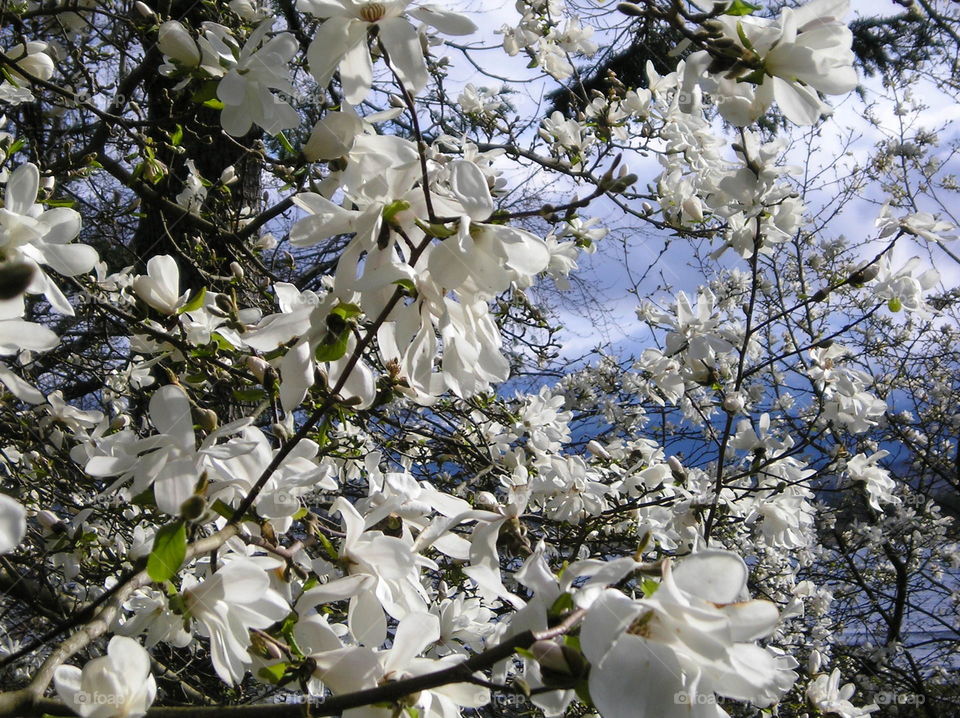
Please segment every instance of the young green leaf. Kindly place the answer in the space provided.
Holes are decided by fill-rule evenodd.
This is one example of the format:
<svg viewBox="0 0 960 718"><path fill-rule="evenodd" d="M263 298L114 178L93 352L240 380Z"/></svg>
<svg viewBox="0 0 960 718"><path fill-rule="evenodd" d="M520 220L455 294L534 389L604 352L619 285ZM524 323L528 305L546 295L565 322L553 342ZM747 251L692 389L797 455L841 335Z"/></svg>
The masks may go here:
<svg viewBox="0 0 960 718"><path fill-rule="evenodd" d="M153 548L148 558L147 567L147 572L150 578L157 583L169 580L174 576L185 559L187 546L186 529L184 522L178 521L160 528L155 537Z"/></svg>

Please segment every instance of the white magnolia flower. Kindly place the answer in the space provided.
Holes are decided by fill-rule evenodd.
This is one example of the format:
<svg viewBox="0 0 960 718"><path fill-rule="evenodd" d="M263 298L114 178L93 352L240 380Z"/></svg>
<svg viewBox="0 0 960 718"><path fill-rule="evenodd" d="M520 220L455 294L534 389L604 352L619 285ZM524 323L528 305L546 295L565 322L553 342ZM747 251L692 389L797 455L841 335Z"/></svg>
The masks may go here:
<svg viewBox="0 0 960 718"><path fill-rule="evenodd" d="M395 681L442 670L462 662L462 656L454 655L439 659L419 657L425 650L440 639L440 622L436 616L420 611L409 614L398 622L390 650L377 651L371 646L344 646L328 627L314 619L298 633L298 642L311 656L316 666L314 677L322 681L334 694L351 693ZM419 692L410 698L413 708L422 716L433 718L453 718L460 714L459 707L478 708L490 702L489 689L465 683L454 683ZM390 718L395 712L392 708L374 705L350 709L344 712L345 718Z"/></svg>
<svg viewBox="0 0 960 718"><path fill-rule="evenodd" d="M656 718L675 715L688 707L706 704L714 693L764 706L795 679L772 652L757 645L754 641L770 634L780 618L776 606L766 601L745 600L747 567L735 553L710 549L685 558L674 570L666 563L659 589L649 598L634 601L615 589L608 589L592 604L584 620L581 635L581 647L592 665L589 677L589 691L603 718Z"/></svg>
<svg viewBox="0 0 960 718"><path fill-rule="evenodd" d="M703 90L718 96L718 108L725 119L738 126L744 126L758 119L774 101L787 119L800 126L813 124L830 109L819 98L818 91L827 94L845 94L856 87L857 76L853 66L852 33L840 19L848 13L849 0L815 0L798 8L785 8L776 22L765 18L721 16L718 20L723 26L724 38L741 47L741 55L753 59L754 73L741 64L732 70L728 64L715 72L709 68L716 59L704 50L686 58L684 88L688 92L698 81ZM746 75L750 82L741 82Z"/></svg>
<svg viewBox="0 0 960 718"><path fill-rule="evenodd" d="M179 295L179 268L174 258L168 255L157 255L150 258L147 264L147 274L138 276L133 282L132 286L135 293L152 308L165 315L173 315L185 303L189 296L189 292Z"/></svg>
<svg viewBox="0 0 960 718"><path fill-rule="evenodd" d="M24 507L8 495L0 493L0 554L8 553L17 547L23 539L26 533L26 513Z"/></svg>
<svg viewBox="0 0 960 718"><path fill-rule="evenodd" d="M245 20L249 22L256 22L271 16L271 9L265 3L255 0L230 0L229 5L232 11Z"/></svg>
<svg viewBox="0 0 960 718"><path fill-rule="evenodd" d="M160 69L161 74L170 75L177 71L178 67L189 69L198 67L201 59L201 53L195 41L185 27L178 20L169 20L160 25L158 32L158 47L165 56L166 62ZM176 65L170 63L171 59Z"/></svg>
<svg viewBox="0 0 960 718"><path fill-rule="evenodd" d="M386 51L390 63L407 90L416 95L427 83L428 75L419 34L405 15L413 17L446 34L463 35L476 31L476 26L464 16L429 5L405 13L412 0L385 0L381 2L368 2L361 0L298 0L297 8L324 20L308 50L309 69L321 86L326 86L339 67L345 99L354 106L364 100L372 85L372 62L367 43L368 31L373 27L377 27L379 40Z"/></svg>
<svg viewBox="0 0 960 718"><path fill-rule="evenodd" d="M854 706L850 701L855 691L853 683L847 683L841 688L839 684L840 678L840 670L835 668L830 675L820 674L809 685L806 692L806 698L815 708L824 713L839 715L843 718L863 718L878 710L879 706L872 704L859 708Z"/></svg>
<svg viewBox="0 0 960 718"><path fill-rule="evenodd" d="M923 294L936 285L940 278L939 273L935 268L916 273L923 266L919 257L913 257L897 270L893 269L889 255L884 255L877 264L878 274L869 286L877 298L887 302L889 309L895 312L901 309L924 316L927 312Z"/></svg>
<svg viewBox="0 0 960 718"><path fill-rule="evenodd" d="M155 680L150 671L150 656L136 640L122 636L114 636L108 644L107 655L88 661L82 669L67 665L58 667L54 675L54 682L58 694L67 706L84 718L137 718L145 714L154 700L157 688Z"/></svg>
<svg viewBox="0 0 960 718"><path fill-rule="evenodd" d="M74 210L63 206L47 210L36 202L40 184L40 174L36 164L26 163L10 173L6 186L4 203L0 210L0 252L7 261L21 261L33 266L36 270L26 292L44 294L54 309L63 314L74 315L73 309L59 288L38 265L45 265L62 275L71 277L90 271L98 260L98 254L92 247L72 243L79 233L81 226L81 216Z"/></svg>
<svg viewBox="0 0 960 718"><path fill-rule="evenodd" d="M194 160L190 159L186 162L188 172L187 177L184 183L184 189L175 197L175 201L190 213L198 213L207 197L207 190L197 169Z"/></svg>
<svg viewBox="0 0 960 718"><path fill-rule="evenodd" d="M38 41L32 41L18 44L7 50L0 49L1 53L19 69L31 76L41 80L49 80L54 74L55 65L52 57L47 52L49 47L47 43ZM23 75L12 68L5 66L6 73L4 81L0 85L0 100L13 105L34 101L34 97L29 88L29 80Z"/></svg>
<svg viewBox="0 0 960 718"><path fill-rule="evenodd" d="M0 356L14 355L22 350L33 351L46 351L56 346L59 341L57 335L48 328L40 324L25 321L21 319L25 311L23 297L16 297L10 300L0 301ZM33 390L27 390L28 384L0 363L0 379L19 398L35 403L42 403L43 395ZM27 393L30 398L26 398Z"/></svg>
<svg viewBox="0 0 960 718"><path fill-rule="evenodd" d="M210 638L211 656L214 668L222 680L229 684L239 683L252 659L248 651L251 643L249 629L264 629L286 617L291 609L285 599L275 590L270 587L270 578L261 566L248 558L234 558L201 583L189 575L184 578L183 598L188 615L200 624L201 633Z"/></svg>
<svg viewBox="0 0 960 718"><path fill-rule="evenodd" d="M336 111L328 111L315 125L308 140L302 150L305 157L311 162L336 159L347 155L353 147L357 136L361 134L364 128L364 120L354 112Z"/></svg>
<svg viewBox="0 0 960 718"><path fill-rule="evenodd" d="M217 96L225 105L221 115L221 124L227 133L237 137L245 135L254 123L272 135L299 124L299 116L291 106L270 91L277 90L292 96L295 92L289 78L290 62L300 49L295 38L291 33L280 33L268 39L267 34L271 29L274 21L268 20L259 25L250 36L217 87Z"/></svg>
<svg viewBox="0 0 960 718"><path fill-rule="evenodd" d="M932 242L950 241L957 237L945 233L955 229L954 225L938 219L935 215L925 212L913 213L901 218L894 217L888 201L882 208L875 224L880 228L879 237L886 238L901 230Z"/></svg>
<svg viewBox="0 0 960 718"><path fill-rule="evenodd" d="M862 453L856 455L847 462L846 471L851 480L858 482L863 482L870 506L877 511L882 511L881 503L892 504L898 504L902 501L892 493L896 486L886 469L878 465L879 461L889 455L889 451L878 451L869 456Z"/></svg>
<svg viewBox="0 0 960 718"><path fill-rule="evenodd" d="M407 541L366 528L365 519L349 501L340 496L332 505L330 511L341 515L345 536L339 551L340 560L346 565L349 575L331 580L304 593L297 607L316 605L336 600L350 599L349 624L352 633L359 642L369 645L380 645L386 637L387 624L384 612L399 620L412 612L424 610L425 600L424 591L419 579L418 558Z"/></svg>

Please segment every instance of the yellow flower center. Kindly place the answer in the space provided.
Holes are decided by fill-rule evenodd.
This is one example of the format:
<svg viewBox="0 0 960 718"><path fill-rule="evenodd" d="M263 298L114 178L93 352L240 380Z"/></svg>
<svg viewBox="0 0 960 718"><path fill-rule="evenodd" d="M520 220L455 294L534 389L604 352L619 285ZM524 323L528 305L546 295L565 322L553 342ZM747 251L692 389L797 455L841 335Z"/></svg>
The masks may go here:
<svg viewBox="0 0 960 718"><path fill-rule="evenodd" d="M386 8L383 3L376 2L366 3L366 4L360 8L359 14L362 19L370 23L374 23L382 19L386 13Z"/></svg>

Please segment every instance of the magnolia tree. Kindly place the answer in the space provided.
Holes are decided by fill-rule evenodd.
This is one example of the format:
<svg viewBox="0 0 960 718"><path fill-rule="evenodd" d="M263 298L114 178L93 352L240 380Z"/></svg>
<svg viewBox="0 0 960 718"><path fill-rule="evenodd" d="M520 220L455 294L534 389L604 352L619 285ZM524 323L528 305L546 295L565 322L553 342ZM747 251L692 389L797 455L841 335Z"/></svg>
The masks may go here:
<svg viewBox="0 0 960 718"><path fill-rule="evenodd" d="M944 78L959 35L949 12L927 1L896 20L924 24L932 41L910 69L879 62L896 33L855 56L847 0L764 9L739 0L566 5L560 0L520 0L511 8L446 7L396 0L2 2L0 271L2 419L0 518L0 716L316 715L450 718L462 713L627 716L939 714L956 711L960 551L951 519L958 475L958 293L948 290L949 224L951 146L910 119L925 116L910 83L953 91ZM578 282L578 262L621 232L631 268L634 248L667 236L684 246L690 284L666 297L649 282L635 283L636 327L647 343L569 361L557 316L545 308ZM831 96L876 119L886 137L866 159L848 161ZM641 36L671 44L632 78L609 71L585 84L593 64ZM840 236L845 202L859 196L878 201L851 239ZM858 64L893 104L866 96ZM544 112L538 99L559 88L566 101Z"/></svg>

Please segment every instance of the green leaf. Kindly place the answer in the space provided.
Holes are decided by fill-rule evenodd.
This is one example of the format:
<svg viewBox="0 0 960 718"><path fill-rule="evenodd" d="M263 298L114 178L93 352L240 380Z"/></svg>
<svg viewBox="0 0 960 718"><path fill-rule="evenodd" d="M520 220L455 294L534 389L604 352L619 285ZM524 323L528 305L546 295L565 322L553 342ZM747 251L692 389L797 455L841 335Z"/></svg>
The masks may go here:
<svg viewBox="0 0 960 718"><path fill-rule="evenodd" d="M745 48L749 50L753 50L752 44L746 34L741 22L737 22L737 26L736 27L738 36L742 44Z"/></svg>
<svg viewBox="0 0 960 718"><path fill-rule="evenodd" d="M216 110L223 110L225 106L223 102L217 99L212 99L202 102L203 106Z"/></svg>
<svg viewBox="0 0 960 718"><path fill-rule="evenodd" d="M302 591L305 592L318 585L320 585L319 579L315 576L310 576L307 580L303 585Z"/></svg>
<svg viewBox="0 0 960 718"><path fill-rule="evenodd" d="M199 291L195 292L185 305L178 309L177 314L182 314L188 312L198 311L203 305L207 289L203 286Z"/></svg>
<svg viewBox="0 0 960 718"><path fill-rule="evenodd" d="M415 224L427 234L438 239L444 239L457 234L457 229L451 228L439 223L427 223L418 218L415 218Z"/></svg>
<svg viewBox="0 0 960 718"><path fill-rule="evenodd" d="M150 578L157 583L169 580L174 576L186 557L187 538L185 524L181 520L160 528L156 535L153 548L149 556L147 564L147 572Z"/></svg>
<svg viewBox="0 0 960 718"><path fill-rule="evenodd" d="M217 344L220 349L226 350L230 350L235 349L234 345L219 333L217 332L212 332L211 337Z"/></svg>
<svg viewBox="0 0 960 718"><path fill-rule="evenodd" d="M232 391L232 396L239 401L246 402L260 402L266 398L266 393L263 389L257 388L251 389L238 389Z"/></svg>
<svg viewBox="0 0 960 718"><path fill-rule="evenodd" d="M329 560L334 561L339 560L339 553L327 537L323 534L319 532L315 534L318 540L321 544Z"/></svg>
<svg viewBox="0 0 960 718"><path fill-rule="evenodd" d="M754 5L743 0L734 0L723 14L731 16L743 16L752 14L752 13L761 9L761 7Z"/></svg>
<svg viewBox="0 0 960 718"><path fill-rule="evenodd" d="M649 578L644 578L641 584L641 588L645 598L650 598L660 587L660 583Z"/></svg>
<svg viewBox="0 0 960 718"><path fill-rule="evenodd" d="M558 616L566 613L574 609L574 603L572 594L565 592L558 597L549 608L548 615Z"/></svg>
<svg viewBox="0 0 960 718"><path fill-rule="evenodd" d="M217 88L219 84L219 80L211 80L203 83L192 95L192 101L194 102L203 104L211 100L215 100L217 96Z"/></svg>
<svg viewBox="0 0 960 718"><path fill-rule="evenodd" d="M176 129L171 136L171 143L174 147L178 147L182 142L184 134L183 127L177 123Z"/></svg>
<svg viewBox="0 0 960 718"><path fill-rule="evenodd" d="M221 499L217 499L214 503L211 508L221 516L228 519L232 519L235 510L227 504Z"/></svg>
<svg viewBox="0 0 960 718"><path fill-rule="evenodd" d="M51 199L44 202L49 207L60 207L73 208L76 204L75 200L65 199Z"/></svg>
<svg viewBox="0 0 960 718"><path fill-rule="evenodd" d="M292 155L296 154L296 151L283 132L279 132L276 137L285 151L289 154Z"/></svg>
<svg viewBox="0 0 960 718"><path fill-rule="evenodd" d="M262 667L258 672L258 677L262 678L268 682L275 685L279 683L283 678L289 665L285 662L281 662L276 664Z"/></svg>
<svg viewBox="0 0 960 718"><path fill-rule="evenodd" d="M324 362L335 361L343 357L346 352L349 336L349 329L345 329L337 335L332 336L328 334L326 339L317 348L315 352L315 357L318 362Z"/></svg>
<svg viewBox="0 0 960 718"><path fill-rule="evenodd" d="M585 679L578 682L575 687L575 692L580 701L589 706L594 706L593 702L589 692L588 681L589 680Z"/></svg>
<svg viewBox="0 0 960 718"><path fill-rule="evenodd" d="M338 315L341 319L346 320L353 318L360 315L362 311L357 305L342 302L331 310L331 314Z"/></svg>
<svg viewBox="0 0 960 718"><path fill-rule="evenodd" d="M418 293L415 285L413 281L404 277L403 279L396 280L393 284L399 286L404 289L407 294L413 297L416 297Z"/></svg>
<svg viewBox="0 0 960 718"><path fill-rule="evenodd" d="M382 215L383 219L389 224L392 224L397 214L410 208L411 206L409 202L405 200L395 200L383 208Z"/></svg>

